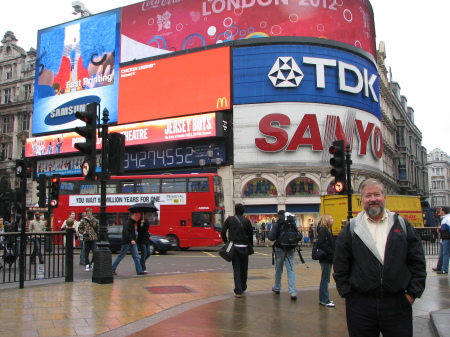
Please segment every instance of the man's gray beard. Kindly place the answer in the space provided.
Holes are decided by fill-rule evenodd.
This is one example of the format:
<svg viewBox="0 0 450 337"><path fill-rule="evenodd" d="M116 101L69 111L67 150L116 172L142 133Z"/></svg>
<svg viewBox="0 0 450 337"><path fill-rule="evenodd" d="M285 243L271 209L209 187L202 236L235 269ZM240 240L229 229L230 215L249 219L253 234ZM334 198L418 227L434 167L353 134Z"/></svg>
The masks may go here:
<svg viewBox="0 0 450 337"><path fill-rule="evenodd" d="M377 216L383 212L385 207L379 206L379 208L372 208L369 206L366 210L367 214L371 217L373 217Z"/></svg>

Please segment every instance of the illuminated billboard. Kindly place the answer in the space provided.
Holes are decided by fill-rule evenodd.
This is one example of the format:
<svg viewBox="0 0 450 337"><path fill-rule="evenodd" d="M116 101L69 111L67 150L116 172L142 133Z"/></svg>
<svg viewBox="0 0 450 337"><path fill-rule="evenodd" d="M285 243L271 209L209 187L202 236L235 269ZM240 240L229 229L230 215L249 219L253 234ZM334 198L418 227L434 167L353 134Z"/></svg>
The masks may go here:
<svg viewBox="0 0 450 337"><path fill-rule="evenodd" d="M52 133L70 129L83 124L75 116L75 111L85 111L87 103L96 102L100 103L101 109L105 108L109 110L110 122L117 122L118 114L117 106L118 88L117 78L119 62L118 58L120 43L119 34L120 10L115 10L92 16L57 26L38 31L37 63L36 68L32 134Z"/></svg>
<svg viewBox="0 0 450 337"><path fill-rule="evenodd" d="M361 110L335 105L311 103L283 102L279 103L251 104L234 106L233 120L234 150L234 164L235 168L288 166L292 167L323 167L329 165L330 154L329 149L334 140L343 139L350 145L353 167L382 172L383 139L380 120L373 115Z"/></svg>
<svg viewBox="0 0 450 337"><path fill-rule="evenodd" d="M330 104L350 107L366 111L381 119L379 80L376 66L366 58L358 54L335 48L331 48L323 46L294 44L290 45L275 45L253 46L233 49L233 105L260 103L285 102L309 102Z"/></svg>
<svg viewBox="0 0 450 337"><path fill-rule="evenodd" d="M207 114L188 116L176 118L114 126L109 126L109 133L120 133L125 135L125 146L132 146L184 140L190 140L208 137L224 137L227 129L229 128L228 124L222 113L207 113ZM85 139L75 132L65 133L28 138L26 142L25 157L37 157L68 153L78 152L74 146L76 143L85 141ZM97 149L101 148L102 142L102 138L97 138Z"/></svg>
<svg viewBox="0 0 450 337"><path fill-rule="evenodd" d="M376 57L375 33L373 11L369 1L363 0L214 0L189 0L161 1L149 0L122 8L121 35L121 63L148 57L235 40L264 37L300 36L321 38L343 42L362 49Z"/></svg>
<svg viewBox="0 0 450 337"><path fill-rule="evenodd" d="M219 48L147 62L120 68L119 119L120 124L146 120L151 120L230 109L231 86L230 71L230 47Z"/></svg>

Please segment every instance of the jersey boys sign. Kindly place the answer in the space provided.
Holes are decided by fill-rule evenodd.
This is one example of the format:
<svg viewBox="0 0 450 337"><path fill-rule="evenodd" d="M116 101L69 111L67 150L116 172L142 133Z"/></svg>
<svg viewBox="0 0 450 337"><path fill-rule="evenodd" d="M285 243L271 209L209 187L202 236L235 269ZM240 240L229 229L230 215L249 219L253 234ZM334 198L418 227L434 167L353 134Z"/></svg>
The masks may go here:
<svg viewBox="0 0 450 337"><path fill-rule="evenodd" d="M234 104L245 104L279 102L309 102L331 104L350 107L369 112L381 120L379 98L379 81L376 66L366 58L350 52L321 46L305 45L269 45L233 49L233 80Z"/></svg>

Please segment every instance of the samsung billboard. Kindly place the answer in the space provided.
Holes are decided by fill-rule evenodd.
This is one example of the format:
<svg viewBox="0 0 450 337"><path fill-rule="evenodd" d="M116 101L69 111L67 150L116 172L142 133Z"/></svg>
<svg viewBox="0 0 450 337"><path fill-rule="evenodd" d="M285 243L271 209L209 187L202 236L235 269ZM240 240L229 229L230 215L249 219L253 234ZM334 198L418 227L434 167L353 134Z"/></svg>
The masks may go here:
<svg viewBox="0 0 450 337"><path fill-rule="evenodd" d="M376 66L366 58L348 51L328 47L312 45L266 45L264 46L253 46L233 49L233 101L235 105L261 103L284 102L306 102L330 104L354 108L369 112L381 120L380 107L379 79Z"/></svg>
<svg viewBox="0 0 450 337"><path fill-rule="evenodd" d="M38 31L37 62L36 67L32 134L42 134L62 131L71 129L82 124L75 116L75 111L85 111L87 103L98 102L102 108L108 107L110 122L118 122L118 74L119 62L118 58L120 41L119 36L120 10L116 10Z"/></svg>

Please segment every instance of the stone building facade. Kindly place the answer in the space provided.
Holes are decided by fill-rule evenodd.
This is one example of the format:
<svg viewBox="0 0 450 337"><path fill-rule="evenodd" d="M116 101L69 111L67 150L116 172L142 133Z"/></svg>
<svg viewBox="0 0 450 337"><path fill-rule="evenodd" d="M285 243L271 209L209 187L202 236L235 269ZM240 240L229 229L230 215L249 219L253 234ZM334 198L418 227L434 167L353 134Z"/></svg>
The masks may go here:
<svg viewBox="0 0 450 337"><path fill-rule="evenodd" d="M437 148L428 153L428 160L427 164L429 179L430 207L439 208L450 205L450 158L447 153Z"/></svg>
<svg viewBox="0 0 450 337"><path fill-rule="evenodd" d="M0 209L1 215L10 220L11 214L17 213L21 209L14 209L14 206L8 206L8 200L14 197L10 197L21 190L21 180L17 178L15 173L16 167L16 160L21 159L24 152L26 140L30 135L33 106L34 80L35 71L36 53L34 47L27 51L17 45L18 41L13 32L7 31L4 35L0 47L0 148L2 159L0 162L0 177L1 181L0 190L0 194L2 198L2 209ZM28 189L31 193L32 185L30 181Z"/></svg>

